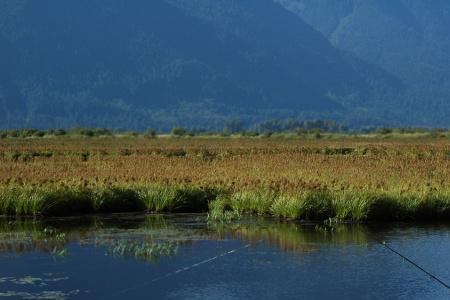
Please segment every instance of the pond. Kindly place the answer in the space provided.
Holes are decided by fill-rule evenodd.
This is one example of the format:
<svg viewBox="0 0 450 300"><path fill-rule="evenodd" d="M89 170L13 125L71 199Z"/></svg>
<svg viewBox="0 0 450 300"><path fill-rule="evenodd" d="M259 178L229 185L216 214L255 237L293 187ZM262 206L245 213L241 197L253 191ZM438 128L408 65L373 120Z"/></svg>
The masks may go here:
<svg viewBox="0 0 450 300"><path fill-rule="evenodd" d="M386 299L450 299L450 291L447 286L450 282L450 224L432 224L324 225L251 218L229 223L210 223L204 215L118 215L106 217L100 217L36 220L16 220L0 219L0 299Z"/></svg>

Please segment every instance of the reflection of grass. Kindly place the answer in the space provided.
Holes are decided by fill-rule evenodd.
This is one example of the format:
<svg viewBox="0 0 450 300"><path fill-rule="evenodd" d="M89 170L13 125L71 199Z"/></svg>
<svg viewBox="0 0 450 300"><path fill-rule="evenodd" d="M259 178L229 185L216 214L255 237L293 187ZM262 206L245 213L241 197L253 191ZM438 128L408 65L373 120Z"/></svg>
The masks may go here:
<svg viewBox="0 0 450 300"><path fill-rule="evenodd" d="M105 249L105 253L116 258L132 258L148 262L155 262L163 257L176 255L178 245L185 245L190 237L199 237L185 228L178 228L161 216L138 217L131 221L126 219L118 223L108 219L95 218L91 221L83 221L79 222L71 221L60 223L54 221L51 226L46 222L42 222L35 220L18 220L10 221L6 219L0 219L0 253L21 254L34 251L48 253L58 258L63 258L68 255L67 243L76 242L83 246L89 245Z"/></svg>
<svg viewBox="0 0 450 300"><path fill-rule="evenodd" d="M77 243L82 247L95 247L113 258L131 259L153 263L165 257L175 256L179 247L188 247L194 245L196 241L203 240L242 239L250 243L256 243L262 240L272 246L291 252L309 252L318 250L321 245L348 245L352 244L365 245L369 243L371 232L365 225L358 224L348 225L337 223L330 221L324 224L310 225L293 222L282 222L264 217L252 218L242 218L237 221L219 222L203 219L199 221L189 215L176 217L170 216L151 215L132 218L124 216L115 220L108 218L100 218L84 219L80 221L70 220L60 223L54 222L51 227L47 221L42 222L30 220L10 222L4 219L0 219L0 253L13 253L18 254L27 252L38 251L55 255L54 248L64 252L68 243ZM382 240L385 233L376 235Z"/></svg>
<svg viewBox="0 0 450 300"><path fill-rule="evenodd" d="M68 241L65 233L50 227L46 227L45 225L33 220L16 221L0 220L0 252L5 252L9 253L20 254L32 251L37 251L50 253L57 257L63 257L68 254L65 246Z"/></svg>
<svg viewBox="0 0 450 300"><path fill-rule="evenodd" d="M152 263L156 262L163 257L175 256L177 252L177 248L176 244L168 242L161 243L155 242L150 242L144 241L140 242L132 240L121 240L113 242L113 244L107 247L106 254L115 257L125 258L126 259L133 258L147 262L151 262Z"/></svg>
<svg viewBox="0 0 450 300"><path fill-rule="evenodd" d="M257 221L255 222L230 224L225 226L218 224L215 228L220 237L226 237L228 234L235 238L243 239L250 243L256 243L262 240L272 246L277 247L285 251L294 252L306 252L317 251L322 244L342 245L356 244L361 245L367 245L370 239L370 235L366 228L361 225L349 225L337 224L333 226L307 226L294 223Z"/></svg>

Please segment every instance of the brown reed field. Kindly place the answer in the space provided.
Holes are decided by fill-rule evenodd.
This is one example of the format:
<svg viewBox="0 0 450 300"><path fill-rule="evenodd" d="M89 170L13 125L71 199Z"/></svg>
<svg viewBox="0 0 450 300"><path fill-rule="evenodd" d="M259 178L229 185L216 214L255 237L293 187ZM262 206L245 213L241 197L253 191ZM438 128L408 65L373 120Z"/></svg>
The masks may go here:
<svg viewBox="0 0 450 300"><path fill-rule="evenodd" d="M349 221L382 220L425 220L450 219L450 141L446 139L417 138L385 139L366 138L310 139L276 137L264 138L162 137L151 139L139 137L106 137L102 138L61 137L36 139L0 139L0 214L20 216L61 215L138 211L159 212L209 212L211 219L235 218L245 214L271 215L283 218L318 220L330 218Z"/></svg>

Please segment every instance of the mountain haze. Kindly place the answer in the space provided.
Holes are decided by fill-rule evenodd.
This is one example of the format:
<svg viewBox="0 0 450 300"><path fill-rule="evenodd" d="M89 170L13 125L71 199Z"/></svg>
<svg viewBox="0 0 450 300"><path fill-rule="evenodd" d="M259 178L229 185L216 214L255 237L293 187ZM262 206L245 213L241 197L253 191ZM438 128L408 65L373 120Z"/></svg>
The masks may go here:
<svg viewBox="0 0 450 300"><path fill-rule="evenodd" d="M416 122L421 118L422 124L447 126L450 122L448 115L450 111L450 76L450 2L445 0L323 0L274 0L294 13L324 35L334 47L348 53L364 61L378 66L400 78L406 87L404 93L392 98L393 102L403 104L396 109L410 109L407 115L414 116Z"/></svg>
<svg viewBox="0 0 450 300"><path fill-rule="evenodd" d="M165 130L176 125L193 127L220 128L228 119L243 119L250 123L275 118L333 118L354 126L385 124L432 124L441 113L441 124L449 121L445 114L449 106L446 101L449 89L445 77L449 72L449 55L448 21L443 11L449 7L445 1L405 0L213 0L98 0L60 1L5 0L0 3L0 127L51 127L96 126L138 128L153 127ZM425 103L429 104L426 110L417 110Z"/></svg>

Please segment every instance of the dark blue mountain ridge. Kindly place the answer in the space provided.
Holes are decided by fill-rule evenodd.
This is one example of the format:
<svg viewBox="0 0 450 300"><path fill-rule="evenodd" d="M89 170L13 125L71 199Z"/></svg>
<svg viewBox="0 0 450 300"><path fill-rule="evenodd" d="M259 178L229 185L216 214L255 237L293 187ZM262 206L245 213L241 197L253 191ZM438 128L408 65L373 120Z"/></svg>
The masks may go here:
<svg viewBox="0 0 450 300"><path fill-rule="evenodd" d="M444 0L287 0L274 0L296 14L314 28L322 33L334 47L360 59L365 62L369 62L393 74L403 81L405 89L399 94L392 97L383 105L397 112L397 119L406 118L403 122L409 125L441 126L448 127L450 123L450 55L450 1Z"/></svg>
<svg viewBox="0 0 450 300"><path fill-rule="evenodd" d="M69 1L47 0L11 0L0 3L0 106L0 127L33 126L39 127L56 126L158 127L161 123L182 123L187 118L181 113L174 114L182 105L184 114L188 114L192 126L207 126L211 121L198 106L210 102L217 117L230 118L243 113L249 115L259 110L296 111L322 114L351 111L355 104L362 107L370 105L372 100L386 93L394 93L402 88L401 80L377 66L347 55L332 46L326 38L296 15L271 0L151 0L89 0Z"/></svg>

